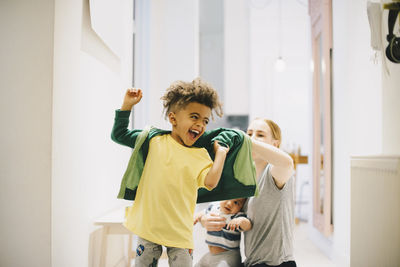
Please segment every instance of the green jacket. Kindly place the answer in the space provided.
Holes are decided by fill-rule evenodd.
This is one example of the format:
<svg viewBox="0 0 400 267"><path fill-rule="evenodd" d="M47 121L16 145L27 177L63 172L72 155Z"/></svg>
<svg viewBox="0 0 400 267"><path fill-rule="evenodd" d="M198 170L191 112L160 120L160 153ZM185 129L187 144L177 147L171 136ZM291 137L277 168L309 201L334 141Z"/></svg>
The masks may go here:
<svg viewBox="0 0 400 267"><path fill-rule="evenodd" d="M199 138L193 146L206 148L212 160L214 160L213 142L217 140L221 143L226 145L230 148L225 161L221 178L216 188L210 191L203 188L199 188L197 203L253 196L257 194L257 188L255 166L251 154L251 139L241 131L223 128L207 131ZM133 148L132 154L122 180L118 198L129 200L134 200L136 192L144 166L148 151L150 139L158 135L171 133L169 131L148 127L143 130L128 130L130 111L124 111L116 110L115 119L111 135L112 140L120 144Z"/></svg>

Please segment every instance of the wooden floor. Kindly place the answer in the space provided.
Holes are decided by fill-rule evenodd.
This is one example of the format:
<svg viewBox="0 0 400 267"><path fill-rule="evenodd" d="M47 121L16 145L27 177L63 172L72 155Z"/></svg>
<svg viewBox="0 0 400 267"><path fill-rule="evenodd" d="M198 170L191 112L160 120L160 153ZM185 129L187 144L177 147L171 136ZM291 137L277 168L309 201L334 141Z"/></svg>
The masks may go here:
<svg viewBox="0 0 400 267"><path fill-rule="evenodd" d="M295 243L294 245L296 262L298 267L337 267L334 263L317 248L307 237L307 226L305 223L301 223L295 226ZM201 258L201 256L207 252L207 247L202 244L203 237L201 233L203 232L201 228L195 226L195 243L196 249L194 253L194 264ZM167 259L161 259L159 263L159 267L168 267L168 263Z"/></svg>
<svg viewBox="0 0 400 267"><path fill-rule="evenodd" d="M323 254L317 246L308 239L307 234L307 229L308 225L305 223L301 223L297 225L296 224L294 236L295 235L294 249L296 262L298 267L337 267L328 257Z"/></svg>

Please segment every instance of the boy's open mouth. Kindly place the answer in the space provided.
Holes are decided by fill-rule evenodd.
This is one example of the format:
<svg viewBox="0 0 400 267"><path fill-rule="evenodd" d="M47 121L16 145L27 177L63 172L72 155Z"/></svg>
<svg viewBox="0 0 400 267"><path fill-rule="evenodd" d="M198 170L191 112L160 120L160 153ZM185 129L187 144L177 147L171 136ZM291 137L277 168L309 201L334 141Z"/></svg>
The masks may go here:
<svg viewBox="0 0 400 267"><path fill-rule="evenodd" d="M197 130L191 130L190 128L189 133L193 140L194 139L195 139L199 136L200 132Z"/></svg>

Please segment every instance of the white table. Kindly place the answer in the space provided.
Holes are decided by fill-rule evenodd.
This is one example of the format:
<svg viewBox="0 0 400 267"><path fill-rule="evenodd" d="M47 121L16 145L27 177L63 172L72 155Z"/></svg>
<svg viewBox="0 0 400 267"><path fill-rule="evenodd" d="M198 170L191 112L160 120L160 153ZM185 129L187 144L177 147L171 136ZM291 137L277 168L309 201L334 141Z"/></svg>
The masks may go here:
<svg viewBox="0 0 400 267"><path fill-rule="evenodd" d="M127 266L129 267L131 266L131 262L135 255L134 251L132 251L132 245L133 233L131 232L123 226L125 215L125 211L127 207L122 207L108 213L104 216L99 218L94 221L94 224L102 226L101 248L100 263L99 267L105 267L106 263L107 253L107 245L108 235L112 235L114 234L121 235L125 234L129 236L128 245L128 249L127 253L128 257L128 262Z"/></svg>

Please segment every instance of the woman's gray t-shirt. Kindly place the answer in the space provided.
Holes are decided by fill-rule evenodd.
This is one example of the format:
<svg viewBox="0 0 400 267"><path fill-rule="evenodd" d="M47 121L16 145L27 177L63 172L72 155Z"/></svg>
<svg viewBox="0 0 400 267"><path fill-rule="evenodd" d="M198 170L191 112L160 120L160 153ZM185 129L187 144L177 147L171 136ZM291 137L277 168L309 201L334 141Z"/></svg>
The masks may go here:
<svg viewBox="0 0 400 267"><path fill-rule="evenodd" d="M259 189L259 196L249 198L244 207L244 210L251 221L253 225L251 230L244 233L245 254L246 258L244 265L247 266L264 263L270 265L279 265L283 262L294 260L293 253L293 239L294 217L294 197L295 193L294 186L294 177L289 178L284 187L280 190L275 184L270 171L270 165L267 166L258 181Z"/></svg>

